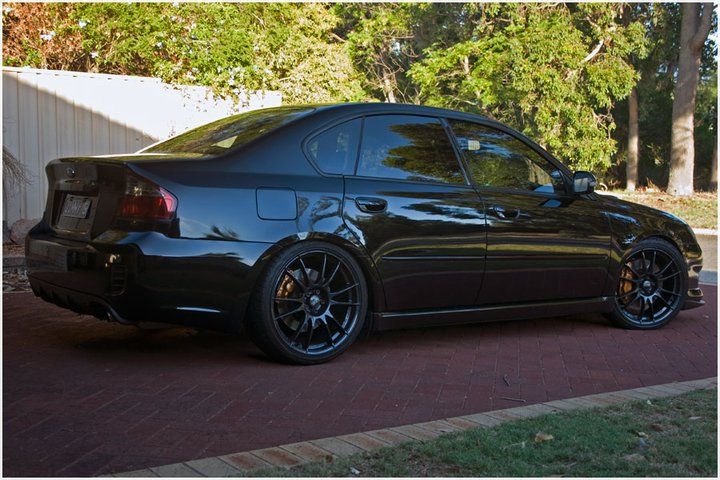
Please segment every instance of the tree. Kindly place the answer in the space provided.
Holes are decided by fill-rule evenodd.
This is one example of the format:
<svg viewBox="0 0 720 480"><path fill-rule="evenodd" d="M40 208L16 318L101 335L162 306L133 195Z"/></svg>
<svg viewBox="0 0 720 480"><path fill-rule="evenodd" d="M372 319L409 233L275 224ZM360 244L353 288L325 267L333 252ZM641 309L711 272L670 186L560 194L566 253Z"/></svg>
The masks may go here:
<svg viewBox="0 0 720 480"><path fill-rule="evenodd" d="M634 191L638 182L639 146L638 117L638 105L637 88L633 86L628 101L628 140L627 153L626 176L626 189L629 191Z"/></svg>
<svg viewBox="0 0 720 480"><path fill-rule="evenodd" d="M336 101L355 101L367 98L361 86L361 76L355 67L342 40L332 34L341 20L330 4L215 3L38 3L10 3L3 6L3 56L6 65L159 77L168 82L210 86L220 94L237 95L243 90L252 89L280 90L284 103L306 103Z"/></svg>
<svg viewBox="0 0 720 480"><path fill-rule="evenodd" d="M674 97L672 113L671 148L671 156L668 189L668 193L678 196L692 195L694 191L693 173L695 157L694 134L694 119L696 98L701 60L702 49L711 27L713 7L712 3L684 3L681 8L682 14L677 81L674 91Z"/></svg>
<svg viewBox="0 0 720 480"><path fill-rule="evenodd" d="M616 146L611 134L615 126L610 110L616 101L627 97L637 81L637 75L629 60L631 53L642 54L645 48L644 27L637 21L625 26L618 22L623 5L605 4L552 5L548 4L484 4L467 37L451 45L438 45L426 50L424 59L413 64L409 74L420 87L421 100L429 104L483 113L509 124L536 140L576 169L603 169L610 165Z"/></svg>

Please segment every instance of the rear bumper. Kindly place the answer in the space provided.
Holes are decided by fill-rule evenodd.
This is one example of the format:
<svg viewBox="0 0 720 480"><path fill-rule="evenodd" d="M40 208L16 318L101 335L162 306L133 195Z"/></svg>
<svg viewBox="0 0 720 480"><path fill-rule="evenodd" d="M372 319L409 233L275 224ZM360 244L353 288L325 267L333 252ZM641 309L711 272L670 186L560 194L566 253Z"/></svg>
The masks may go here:
<svg viewBox="0 0 720 480"><path fill-rule="evenodd" d="M258 261L267 248L267 244L259 243L170 238L154 232L146 232L130 234L119 232L108 241L98 242L83 242L58 238L42 232L31 232L26 241L26 258L29 282L35 294L45 300L76 312L130 324L145 322L159 322L236 332L240 327L250 293L254 285Z"/></svg>

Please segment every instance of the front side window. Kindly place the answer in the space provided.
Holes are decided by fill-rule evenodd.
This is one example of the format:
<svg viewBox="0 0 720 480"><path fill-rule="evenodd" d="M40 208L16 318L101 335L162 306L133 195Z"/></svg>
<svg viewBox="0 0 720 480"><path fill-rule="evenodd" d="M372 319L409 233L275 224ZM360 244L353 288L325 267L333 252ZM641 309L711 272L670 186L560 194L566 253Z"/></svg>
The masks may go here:
<svg viewBox="0 0 720 480"><path fill-rule="evenodd" d="M140 153L196 154L209 155L218 155L240 147L289 122L313 110L307 107L279 107L248 112L222 119L196 128L144 149Z"/></svg>
<svg viewBox="0 0 720 480"><path fill-rule="evenodd" d="M383 115L366 117L364 123L360 155L357 172L359 176L404 180L438 182L458 184L465 183L458 161L449 138L441 122L435 118L407 115Z"/></svg>
<svg viewBox="0 0 720 480"><path fill-rule="evenodd" d="M325 173L351 175L354 170L360 132L361 119L355 119L333 127L313 137L307 144L307 152L321 171Z"/></svg>
<svg viewBox="0 0 720 480"><path fill-rule="evenodd" d="M450 120L450 123L458 144L467 161L470 175L475 183L481 187L493 187L549 193L564 193L563 177L560 171L528 145L509 134L495 129L474 123Z"/></svg>

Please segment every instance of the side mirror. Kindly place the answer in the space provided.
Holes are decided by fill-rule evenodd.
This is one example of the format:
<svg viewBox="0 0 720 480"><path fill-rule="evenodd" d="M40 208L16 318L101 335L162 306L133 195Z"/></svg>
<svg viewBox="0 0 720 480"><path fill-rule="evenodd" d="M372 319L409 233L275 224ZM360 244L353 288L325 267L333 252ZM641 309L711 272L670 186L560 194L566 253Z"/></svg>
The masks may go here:
<svg viewBox="0 0 720 480"><path fill-rule="evenodd" d="M576 171L573 176L573 192L576 194L588 194L593 193L597 184L597 180L595 176L591 173L586 171Z"/></svg>

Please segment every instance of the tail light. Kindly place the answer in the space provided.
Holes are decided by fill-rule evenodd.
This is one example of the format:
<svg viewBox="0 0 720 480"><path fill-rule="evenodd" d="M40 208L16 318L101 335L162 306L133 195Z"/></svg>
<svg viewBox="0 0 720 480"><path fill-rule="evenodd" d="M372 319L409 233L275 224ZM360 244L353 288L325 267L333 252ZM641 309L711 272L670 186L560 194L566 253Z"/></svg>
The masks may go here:
<svg viewBox="0 0 720 480"><path fill-rule="evenodd" d="M163 188L144 180L134 176L129 176L127 180L125 193L120 203L118 214L119 218L131 220L170 220L174 217L177 205L177 200L173 195Z"/></svg>

